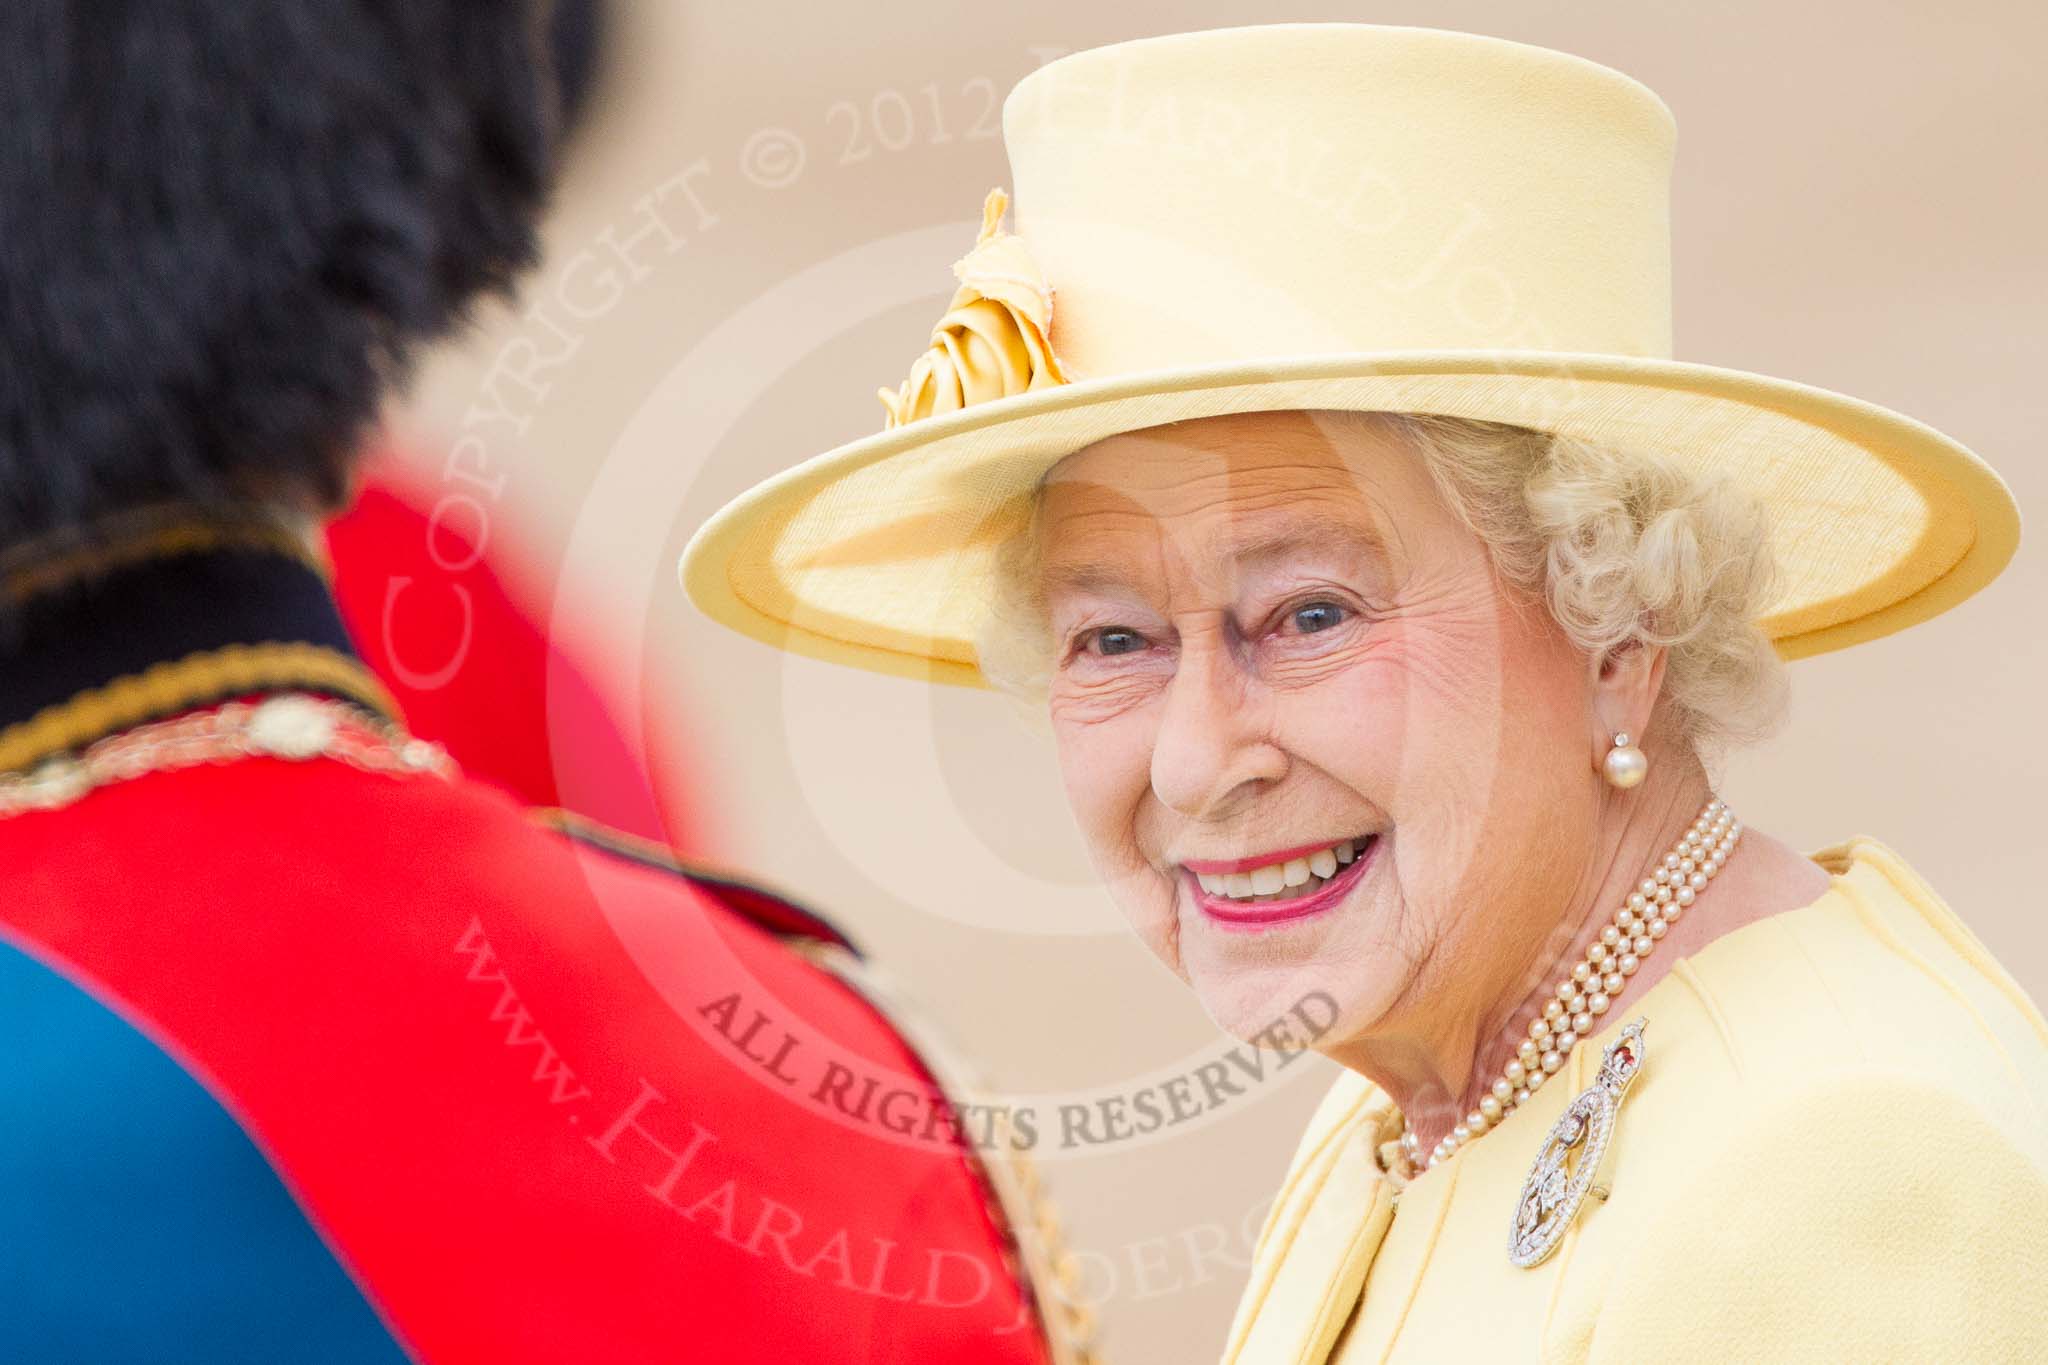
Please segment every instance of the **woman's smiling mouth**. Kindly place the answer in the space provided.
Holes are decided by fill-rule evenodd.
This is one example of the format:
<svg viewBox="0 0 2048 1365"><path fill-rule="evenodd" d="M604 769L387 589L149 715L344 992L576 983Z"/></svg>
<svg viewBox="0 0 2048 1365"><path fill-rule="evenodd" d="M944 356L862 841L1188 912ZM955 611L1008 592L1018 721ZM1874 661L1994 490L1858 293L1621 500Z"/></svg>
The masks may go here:
<svg viewBox="0 0 2048 1365"><path fill-rule="evenodd" d="M1381 841L1376 833L1328 844L1307 846L1249 858L1224 861L1188 860L1180 865L1196 905L1212 920L1227 929L1250 930L1303 918L1334 907L1361 878Z"/></svg>

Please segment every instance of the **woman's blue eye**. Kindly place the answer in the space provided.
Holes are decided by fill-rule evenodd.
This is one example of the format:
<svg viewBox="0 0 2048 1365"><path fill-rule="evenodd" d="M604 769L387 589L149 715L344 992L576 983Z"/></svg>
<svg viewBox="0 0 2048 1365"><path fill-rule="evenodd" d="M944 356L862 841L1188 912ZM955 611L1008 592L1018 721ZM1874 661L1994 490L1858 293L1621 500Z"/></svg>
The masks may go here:
<svg viewBox="0 0 2048 1365"><path fill-rule="evenodd" d="M1316 602L1297 608L1292 615L1292 623L1303 633L1312 633L1328 629L1340 623L1344 619L1345 611L1341 606L1326 602Z"/></svg>
<svg viewBox="0 0 2048 1365"><path fill-rule="evenodd" d="M1103 655L1116 655L1134 652L1144 647L1144 638L1135 631L1121 628L1107 628L1095 632L1093 641L1096 652Z"/></svg>

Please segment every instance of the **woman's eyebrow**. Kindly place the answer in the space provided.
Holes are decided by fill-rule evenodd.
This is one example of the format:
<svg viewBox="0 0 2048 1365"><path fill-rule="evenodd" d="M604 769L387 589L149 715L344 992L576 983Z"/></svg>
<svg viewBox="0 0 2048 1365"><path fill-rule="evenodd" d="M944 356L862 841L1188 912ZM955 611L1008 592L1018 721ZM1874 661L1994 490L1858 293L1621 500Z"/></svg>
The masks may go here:
<svg viewBox="0 0 2048 1365"><path fill-rule="evenodd" d="M1389 563L1388 547L1375 528L1355 518L1317 513L1291 514L1283 524L1249 528L1237 535L1226 534L1215 548L1239 566L1253 566L1293 556L1303 551L1326 552L1334 551L1384 567Z"/></svg>
<svg viewBox="0 0 2048 1365"><path fill-rule="evenodd" d="M1204 546L1205 558L1242 568L1257 567L1307 551L1353 557L1384 569L1390 562L1386 543L1373 527L1353 517L1315 513L1293 513L1281 524L1252 525L1223 531ZM1129 565L1110 556L1059 560L1044 566L1039 581L1045 593L1060 592L1118 595L1132 592L1134 576Z"/></svg>
<svg viewBox="0 0 2048 1365"><path fill-rule="evenodd" d="M1131 576L1116 562L1106 559L1057 561L1044 567L1040 579L1042 590L1108 594L1129 589Z"/></svg>

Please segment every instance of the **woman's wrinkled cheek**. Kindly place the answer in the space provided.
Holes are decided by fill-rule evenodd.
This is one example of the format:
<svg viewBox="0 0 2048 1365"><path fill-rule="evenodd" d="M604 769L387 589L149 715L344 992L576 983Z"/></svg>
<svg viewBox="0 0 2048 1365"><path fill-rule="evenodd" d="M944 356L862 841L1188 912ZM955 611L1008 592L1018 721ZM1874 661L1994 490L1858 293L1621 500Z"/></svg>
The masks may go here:
<svg viewBox="0 0 2048 1365"><path fill-rule="evenodd" d="M1507 662L1499 624L1492 610L1477 608L1469 611L1437 611L1410 615L1378 625L1373 646L1356 671L1360 688L1374 697L1383 715L1381 742L1400 790L1397 800L1411 815L1442 807L1464 808L1489 786L1497 764Z"/></svg>
<svg viewBox="0 0 2048 1365"><path fill-rule="evenodd" d="M1177 884L1145 856L1142 825L1150 791L1151 726L1145 704L1158 690L1141 680L1127 678L1097 684L1057 686L1049 705L1059 765L1067 797L1091 861L1112 900L1142 942L1176 972L1180 971L1177 943Z"/></svg>
<svg viewBox="0 0 2048 1365"><path fill-rule="evenodd" d="M1144 857L1134 835L1117 839L1109 849L1093 851L1095 864L1110 897L1140 942L1171 970L1186 978L1179 951L1179 886L1174 874L1155 867Z"/></svg>
<svg viewBox="0 0 2048 1365"><path fill-rule="evenodd" d="M1420 708L1436 707L1462 711L1493 708L1498 702L1508 645L1497 599L1474 581L1393 614L1376 625L1375 659L1400 675L1403 688Z"/></svg>
<svg viewBox="0 0 2048 1365"><path fill-rule="evenodd" d="M1395 842L1392 874L1417 943L1437 942L1467 911L1467 906L1499 889L1484 873L1504 794L1515 789L1519 749L1516 728L1544 724L1542 707L1531 711L1513 689L1527 684L1516 664L1517 638L1502 617L1502 603L1476 578L1389 627L1385 654L1399 695L1399 735L1391 738L1390 798L1402 836Z"/></svg>
<svg viewBox="0 0 2048 1365"><path fill-rule="evenodd" d="M1055 681L1049 696L1049 714L1056 731L1080 729L1118 721L1159 695L1164 680L1158 669L1133 669L1092 679L1064 676Z"/></svg>

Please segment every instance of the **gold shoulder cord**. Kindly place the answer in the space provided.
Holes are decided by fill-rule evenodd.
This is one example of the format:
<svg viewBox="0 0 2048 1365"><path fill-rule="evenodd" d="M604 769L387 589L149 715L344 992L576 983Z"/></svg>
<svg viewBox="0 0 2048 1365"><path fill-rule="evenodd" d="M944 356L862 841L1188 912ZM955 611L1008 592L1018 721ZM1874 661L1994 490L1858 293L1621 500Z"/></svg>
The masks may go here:
<svg viewBox="0 0 2048 1365"><path fill-rule="evenodd" d="M0 553L0 598L19 604L51 589L106 575L145 561L225 549L267 550L301 562L325 579L331 579L331 567L313 541L293 530L276 509L255 502L213 507L189 502L168 502L124 510L80 527L71 527L12 546Z"/></svg>
<svg viewBox="0 0 2048 1365"><path fill-rule="evenodd" d="M440 745L410 736L394 722L355 703L302 692L274 692L255 704L236 701L107 734L80 751L50 754L29 771L0 771L0 819L67 807L100 788L150 774L265 757L299 763L325 757L368 772L397 776L430 773L451 781L459 771Z"/></svg>
<svg viewBox="0 0 2048 1365"><path fill-rule="evenodd" d="M231 645L156 664L139 673L120 677L43 710L17 724L0 730L0 771L24 770L54 755L78 749L107 735L229 695L288 689L326 688L385 718L397 717L399 710L375 675L354 659L325 646L297 642Z"/></svg>
<svg viewBox="0 0 2048 1365"><path fill-rule="evenodd" d="M1063 1231L1030 1156L1009 1143L1007 1130L997 1133L993 1155L976 1154L1005 1226L1011 1229L1025 1279L1032 1292L1055 1365L1106 1365L1097 1343L1099 1326L1092 1308L1078 1291L1079 1265L1064 1246ZM973 1100L988 1093L962 1058L938 1038L932 1026L879 970L837 944L798 939L791 946L853 988L897 1028L949 1097L956 1101Z"/></svg>

